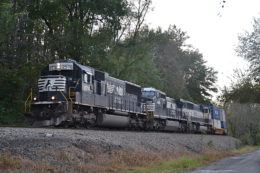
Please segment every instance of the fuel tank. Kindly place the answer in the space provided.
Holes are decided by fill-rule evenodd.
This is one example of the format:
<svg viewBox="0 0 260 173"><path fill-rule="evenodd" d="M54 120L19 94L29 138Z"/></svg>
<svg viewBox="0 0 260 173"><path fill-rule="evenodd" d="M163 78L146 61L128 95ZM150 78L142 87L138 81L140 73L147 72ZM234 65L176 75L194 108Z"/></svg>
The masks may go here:
<svg viewBox="0 0 260 173"><path fill-rule="evenodd" d="M178 131L180 127L180 123L177 121L173 121L167 120L166 123L166 125L164 129L166 131Z"/></svg>
<svg viewBox="0 0 260 173"><path fill-rule="evenodd" d="M130 118L128 117L115 115L109 114L100 114L99 116L98 114L97 122L98 126L105 127L122 128L128 127L130 122Z"/></svg>

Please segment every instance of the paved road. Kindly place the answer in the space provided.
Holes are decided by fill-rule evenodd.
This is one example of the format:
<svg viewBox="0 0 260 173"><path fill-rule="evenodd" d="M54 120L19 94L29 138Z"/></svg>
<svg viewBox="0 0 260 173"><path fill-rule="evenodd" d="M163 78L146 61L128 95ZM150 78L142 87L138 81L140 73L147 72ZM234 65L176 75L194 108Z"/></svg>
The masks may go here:
<svg viewBox="0 0 260 173"><path fill-rule="evenodd" d="M220 161L210 164L210 165L199 168L196 170L188 173L260 173L260 150L254 152L225 158L220 160Z"/></svg>

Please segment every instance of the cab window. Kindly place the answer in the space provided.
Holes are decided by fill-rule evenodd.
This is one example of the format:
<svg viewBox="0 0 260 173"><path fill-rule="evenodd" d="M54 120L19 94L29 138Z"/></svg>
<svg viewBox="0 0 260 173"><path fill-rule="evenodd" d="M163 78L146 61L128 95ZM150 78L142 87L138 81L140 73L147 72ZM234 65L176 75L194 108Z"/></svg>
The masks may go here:
<svg viewBox="0 0 260 173"><path fill-rule="evenodd" d="M154 97L155 96L155 92L153 91L142 91L142 96L147 97Z"/></svg>
<svg viewBox="0 0 260 173"><path fill-rule="evenodd" d="M91 75L86 73L84 73L84 82L86 83L90 83L91 81Z"/></svg>

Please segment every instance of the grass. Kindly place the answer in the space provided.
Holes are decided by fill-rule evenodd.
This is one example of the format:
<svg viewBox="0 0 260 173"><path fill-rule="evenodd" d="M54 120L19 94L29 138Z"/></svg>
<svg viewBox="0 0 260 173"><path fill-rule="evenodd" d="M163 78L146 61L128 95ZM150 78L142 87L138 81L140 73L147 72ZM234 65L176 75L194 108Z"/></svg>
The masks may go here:
<svg viewBox="0 0 260 173"><path fill-rule="evenodd" d="M109 153L111 154L97 153L93 154L81 152L72 148L68 148L67 150L48 153L46 153L57 161L55 162L48 162L44 160L40 161L35 161L19 157L14 157L9 154L0 154L0 172L21 173L33 172L42 173L48 172L53 173L71 172L74 173L101 173L105 172L112 173L159 173L174 172L192 169L197 167L220 159L227 156L246 153L259 149L259 147L252 147L248 146L240 149L227 151L209 150L200 154L190 153L149 152L141 151L124 151Z"/></svg>
<svg viewBox="0 0 260 173"><path fill-rule="evenodd" d="M7 169L12 168L16 165L17 161L17 160L13 158L9 155L5 154L1 154L3 155L0 155L0 169Z"/></svg>
<svg viewBox="0 0 260 173"><path fill-rule="evenodd" d="M25 159L18 157L12 157L11 155L7 154L0 154L0 172L6 173L4 172L11 173L19 173L32 172L43 173L52 172L56 169L48 163L46 162L35 162L31 160Z"/></svg>
<svg viewBox="0 0 260 173"><path fill-rule="evenodd" d="M173 159L157 162L150 163L142 166L138 166L126 169L127 169L129 173L133 172L134 173L158 173L163 172L161 173L170 172L176 172L180 171L189 170L209 163L220 159L224 157L230 156L238 154L242 154L247 153L260 149L259 147L247 146L240 149L233 150L229 151L224 151L210 150L205 152L201 154L196 154L186 153L181 156L177 157Z"/></svg>
<svg viewBox="0 0 260 173"><path fill-rule="evenodd" d="M141 167L134 167L128 172L143 173L162 172L173 172L185 170L195 168L204 164L208 163L213 160L220 158L219 152L213 151L211 151L211 153L197 154L195 154L187 153L173 159L162 161L158 163L154 162L147 165L145 165Z"/></svg>
<svg viewBox="0 0 260 173"><path fill-rule="evenodd" d="M231 153L234 154L242 154L252 152L256 150L260 150L260 146L245 146L239 149L231 150Z"/></svg>
<svg viewBox="0 0 260 173"><path fill-rule="evenodd" d="M187 157L182 157L180 158L175 160L171 160L163 162L156 164L151 164L145 167L136 167L138 168L132 170L136 170L138 172L145 172L150 173L148 172L153 172L164 171L162 172L169 171L177 171L184 170L184 169L197 167L199 165L199 161L196 159L191 158Z"/></svg>

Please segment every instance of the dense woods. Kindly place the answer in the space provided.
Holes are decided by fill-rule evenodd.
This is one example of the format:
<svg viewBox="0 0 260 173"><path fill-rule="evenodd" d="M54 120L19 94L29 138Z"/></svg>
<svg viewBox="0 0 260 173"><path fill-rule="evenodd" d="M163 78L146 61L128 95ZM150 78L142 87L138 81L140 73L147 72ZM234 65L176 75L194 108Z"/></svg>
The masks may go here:
<svg viewBox="0 0 260 173"><path fill-rule="evenodd" d="M249 62L250 66L248 70L244 72L240 70L235 71L235 80L230 87L223 90L222 101L224 102L228 117L229 131L230 134L241 139L244 143L249 144L260 144L260 18L255 18L253 24L253 30L250 32L246 32L242 35L239 36L239 44L236 49L237 54L242 57Z"/></svg>
<svg viewBox="0 0 260 173"><path fill-rule="evenodd" d="M126 80L145 86L153 86L167 93L171 96L175 98L179 97L193 101L197 103L210 103L211 93L217 91L215 86L216 78L216 72L213 68L206 66L205 62L201 53L191 46L187 46L186 42L188 35L175 25L169 26L168 30L164 31L159 27L156 29L151 29L145 22L145 17L151 8L151 0L91 0L87 1L77 0L30 0L26 1L20 0L15 0L9 1L5 0L0 2L0 120L0 124L12 124L23 123L22 113L23 103L31 87L35 87L38 76L42 67L56 59L74 59L83 64L108 72L113 76L121 79Z"/></svg>

